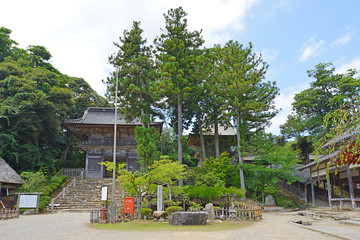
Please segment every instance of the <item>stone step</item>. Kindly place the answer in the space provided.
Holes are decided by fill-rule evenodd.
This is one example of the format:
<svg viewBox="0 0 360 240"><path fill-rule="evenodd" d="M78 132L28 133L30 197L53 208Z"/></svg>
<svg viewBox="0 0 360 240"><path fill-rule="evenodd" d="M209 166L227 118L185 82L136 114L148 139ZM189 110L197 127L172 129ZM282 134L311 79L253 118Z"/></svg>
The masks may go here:
<svg viewBox="0 0 360 240"><path fill-rule="evenodd" d="M65 198L61 198L61 192L59 197L55 200L56 209L60 210L73 209L90 209L99 208L103 202L101 199L101 193L103 185L108 187L108 200L110 201L112 198L112 179L87 179L76 182L75 188L70 184L68 188L66 188L65 193ZM122 192L117 182L115 190L115 199L122 207ZM124 195L127 196L127 194Z"/></svg>

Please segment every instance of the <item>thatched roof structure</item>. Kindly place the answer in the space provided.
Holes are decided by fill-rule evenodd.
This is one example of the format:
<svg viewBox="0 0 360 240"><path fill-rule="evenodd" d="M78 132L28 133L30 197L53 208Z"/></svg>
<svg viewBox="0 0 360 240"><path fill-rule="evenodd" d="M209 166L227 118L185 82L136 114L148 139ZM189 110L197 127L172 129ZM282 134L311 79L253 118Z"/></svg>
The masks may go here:
<svg viewBox="0 0 360 240"><path fill-rule="evenodd" d="M5 162L5 160L0 157L0 182L16 184L22 184L24 183L21 177Z"/></svg>

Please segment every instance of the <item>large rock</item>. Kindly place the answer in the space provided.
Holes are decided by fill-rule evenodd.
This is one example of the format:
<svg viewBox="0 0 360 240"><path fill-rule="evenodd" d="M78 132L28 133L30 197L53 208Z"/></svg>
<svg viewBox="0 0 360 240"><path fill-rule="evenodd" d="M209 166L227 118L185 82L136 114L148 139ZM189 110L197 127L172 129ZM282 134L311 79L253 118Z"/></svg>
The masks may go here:
<svg viewBox="0 0 360 240"><path fill-rule="evenodd" d="M153 217L158 219L162 217L163 218L167 217L166 216L166 211L154 211L153 213Z"/></svg>
<svg viewBox="0 0 360 240"><path fill-rule="evenodd" d="M176 226L183 225L205 225L209 215L207 212L174 212L170 215L169 220L169 224L172 225Z"/></svg>
<svg viewBox="0 0 360 240"><path fill-rule="evenodd" d="M265 201L265 205L270 206L275 206L276 204L274 198L273 199L272 195L268 195L267 197L266 195Z"/></svg>
<svg viewBox="0 0 360 240"><path fill-rule="evenodd" d="M211 219L215 219L215 216L214 207L212 203L208 203L207 205L206 203L205 210L209 215L209 217L207 218Z"/></svg>

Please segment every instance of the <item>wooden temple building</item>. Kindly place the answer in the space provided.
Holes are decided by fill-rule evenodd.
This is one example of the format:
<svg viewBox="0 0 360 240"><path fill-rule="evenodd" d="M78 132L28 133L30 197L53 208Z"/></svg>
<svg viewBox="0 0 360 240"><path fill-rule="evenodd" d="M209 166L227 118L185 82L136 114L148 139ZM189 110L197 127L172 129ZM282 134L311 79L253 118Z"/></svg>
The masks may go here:
<svg viewBox="0 0 360 240"><path fill-rule="evenodd" d="M224 152L228 152L230 153L233 147L236 146L236 131L233 127L229 126L230 127L225 127L221 125L220 124L218 128L219 138L219 147L220 153ZM206 154L206 157L215 157L215 139L214 128L210 128L212 129L203 129L204 142ZM193 133L188 135L187 144L190 147L200 147L200 139L199 135Z"/></svg>
<svg viewBox="0 0 360 240"><path fill-rule="evenodd" d="M358 132L347 133L334 139L331 143L326 144L323 148L328 149L333 145L335 145L335 149L339 150L332 152L328 150L329 154L319 156L319 159L297 169L299 172L304 171L308 171L308 179L304 179L304 196L306 203L309 194L311 198L312 205L315 206L315 198L319 198L327 201L330 207L335 206L350 208L360 208L360 158L359 154L350 150L356 146L355 143ZM327 170L329 174L329 178L327 178ZM310 189L311 195L308 193Z"/></svg>
<svg viewBox="0 0 360 240"><path fill-rule="evenodd" d="M64 124L68 130L75 134L79 139L79 145L86 153L85 176L87 178L103 178L107 177L107 172L104 166L99 164L100 163L106 161L113 161L114 135L115 108L101 108L89 107L81 118L77 119L68 119L64 121ZM135 135L135 126L141 126L141 121L137 118L130 122L127 122L119 113L116 122L117 129L116 138L116 161L118 162L126 163L126 169L132 171L138 170L140 168L140 164L137 159ZM161 134L163 122L151 122L150 126L155 127Z"/></svg>
<svg viewBox="0 0 360 240"><path fill-rule="evenodd" d="M16 203L16 196L15 194L18 188L24 183L22 179L5 161L5 160L0 157L0 200L1 198L0 208L13 208Z"/></svg>

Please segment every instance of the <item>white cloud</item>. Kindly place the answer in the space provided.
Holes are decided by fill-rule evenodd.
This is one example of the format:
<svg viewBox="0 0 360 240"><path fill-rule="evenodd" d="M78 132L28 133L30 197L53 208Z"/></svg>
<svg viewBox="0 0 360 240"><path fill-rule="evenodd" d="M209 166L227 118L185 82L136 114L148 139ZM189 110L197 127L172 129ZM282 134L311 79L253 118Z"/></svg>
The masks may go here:
<svg viewBox="0 0 360 240"><path fill-rule="evenodd" d="M277 109L281 109L281 111L272 119L271 120L271 124L266 130L266 132L275 134L276 135L280 135L280 125L284 124L287 120L287 116L291 113L292 109L292 105L291 105L294 99L295 94L296 94L302 91L308 87L308 85L303 85L305 86L298 86L297 89L290 89L280 90L280 95L275 98L275 104Z"/></svg>
<svg viewBox="0 0 360 240"><path fill-rule="evenodd" d="M319 55L321 51L321 47L323 46L324 42L323 40L317 41L315 40L316 36L312 36L308 41L304 43L300 50L301 53L302 51L300 58L299 56L299 61L302 62Z"/></svg>
<svg viewBox="0 0 360 240"><path fill-rule="evenodd" d="M332 46L332 47L336 45L344 45L348 43L348 42L352 40L352 37L354 33L352 30L352 32L348 32L343 36L336 40L337 41L332 42L330 46Z"/></svg>
<svg viewBox="0 0 360 240"><path fill-rule="evenodd" d="M261 50L263 51L259 53L261 54L263 60L267 63L271 63L272 62L278 57L279 53L280 52L276 50L274 51L269 50L267 49L263 49L265 50Z"/></svg>
<svg viewBox="0 0 360 240"><path fill-rule="evenodd" d="M251 7L256 4L259 0L199 0L195 1L189 0L155 0L151 1L143 0L132 1L120 0L106 0L102 1L90 0L67 0L59 1L37 0L30 1L26 0L4 1L1 5L0 23L13 31L11 37L23 47L30 45L43 45L52 53L54 66L64 73L71 76L82 77L99 93L104 95L106 87L100 80L106 79L112 69L107 63L109 55L116 51L113 42L118 41L118 37L123 34L123 29L130 29L133 20L141 21L141 26L144 30L144 37L148 39L148 43L152 44L153 39L160 34L165 24L163 14L171 8L182 6L188 14L189 29L203 30L203 34L207 46L211 46L215 43L222 44L233 38L237 34L246 30L245 19Z"/></svg>
<svg viewBox="0 0 360 240"><path fill-rule="evenodd" d="M352 59L350 62L341 64L340 65L339 67L336 67L336 71L334 72L342 74L347 72L347 70L351 69L355 69L359 71L360 71L360 57L359 57Z"/></svg>

